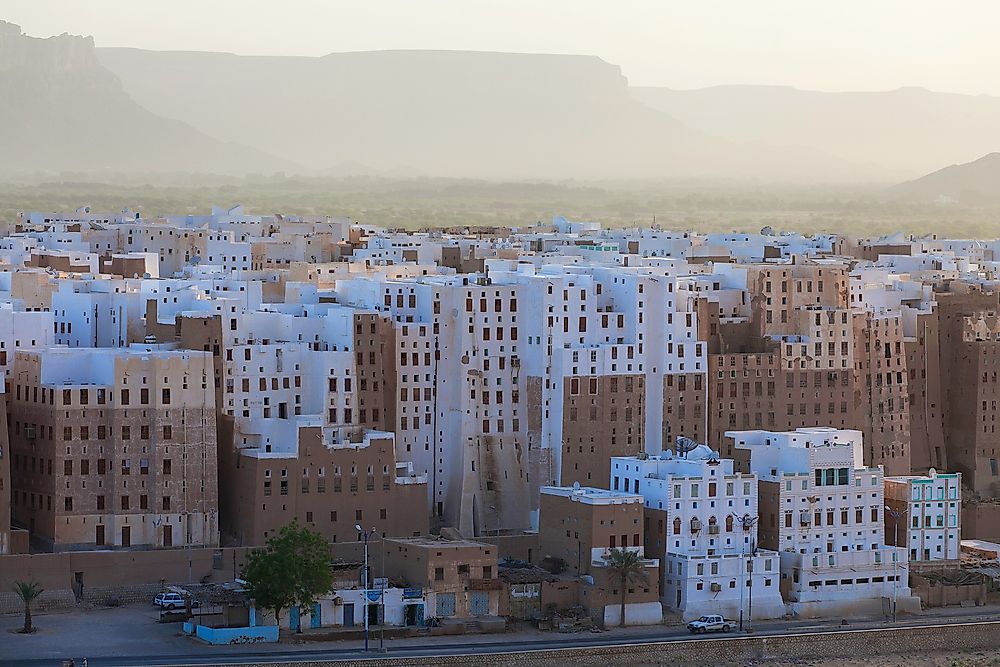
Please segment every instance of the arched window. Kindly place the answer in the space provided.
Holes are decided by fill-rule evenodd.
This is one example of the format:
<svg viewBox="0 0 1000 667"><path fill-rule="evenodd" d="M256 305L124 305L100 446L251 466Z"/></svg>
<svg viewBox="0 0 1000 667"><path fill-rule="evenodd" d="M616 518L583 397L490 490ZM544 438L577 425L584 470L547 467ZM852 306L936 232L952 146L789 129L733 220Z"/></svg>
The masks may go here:
<svg viewBox="0 0 1000 667"><path fill-rule="evenodd" d="M734 525L734 520L732 515L728 515L726 518L726 532L732 532Z"/></svg>
<svg viewBox="0 0 1000 667"><path fill-rule="evenodd" d="M682 522L680 518L675 518L673 522L673 534L677 535L681 533Z"/></svg>

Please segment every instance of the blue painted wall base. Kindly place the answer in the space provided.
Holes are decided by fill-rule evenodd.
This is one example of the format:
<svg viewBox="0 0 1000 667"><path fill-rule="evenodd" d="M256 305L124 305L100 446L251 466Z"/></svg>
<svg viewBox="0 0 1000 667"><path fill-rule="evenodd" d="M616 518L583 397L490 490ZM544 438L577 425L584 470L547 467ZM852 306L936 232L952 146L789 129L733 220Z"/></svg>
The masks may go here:
<svg viewBox="0 0 1000 667"><path fill-rule="evenodd" d="M278 642L279 630L277 626L263 626L228 628L214 628L198 625L196 629L196 636L205 642L215 645L267 643Z"/></svg>

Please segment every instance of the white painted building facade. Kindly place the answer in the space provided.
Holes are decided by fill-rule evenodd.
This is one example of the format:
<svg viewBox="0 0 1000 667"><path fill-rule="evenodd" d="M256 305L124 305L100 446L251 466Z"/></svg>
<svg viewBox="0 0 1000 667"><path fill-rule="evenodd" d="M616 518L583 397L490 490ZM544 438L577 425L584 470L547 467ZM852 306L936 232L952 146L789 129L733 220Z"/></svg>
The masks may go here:
<svg viewBox="0 0 1000 667"><path fill-rule="evenodd" d="M886 545L883 468L856 466L862 459L862 434L858 431L813 426L788 432L732 431L725 434L734 440L735 448L750 452L749 469L760 478L762 541L781 553L781 591L794 614L813 615L870 613L885 609L896 598L903 609L919 608L919 600L911 597L908 585L908 560L906 550Z"/></svg>
<svg viewBox="0 0 1000 667"><path fill-rule="evenodd" d="M642 495L650 522L662 512L664 552L655 556L663 558L661 600L688 619L712 613L732 618L773 618L782 616L785 611L779 590L779 557L777 553L760 548L757 543L757 481L755 476L735 472L733 460L721 459L704 444L681 458L668 451L653 457L612 457L611 488Z"/></svg>
<svg viewBox="0 0 1000 667"><path fill-rule="evenodd" d="M958 562L961 557L961 473L940 473L932 469L925 476L897 476L885 478L886 505L894 511L886 519L886 539L890 543L905 547L909 553L909 561L914 564L934 564L943 561Z"/></svg>

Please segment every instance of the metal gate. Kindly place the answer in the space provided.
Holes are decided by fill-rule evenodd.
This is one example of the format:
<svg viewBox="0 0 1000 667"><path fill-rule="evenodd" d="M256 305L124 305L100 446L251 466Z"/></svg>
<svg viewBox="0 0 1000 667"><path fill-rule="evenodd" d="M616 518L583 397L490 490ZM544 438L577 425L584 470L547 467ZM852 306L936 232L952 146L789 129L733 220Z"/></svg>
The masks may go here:
<svg viewBox="0 0 1000 667"><path fill-rule="evenodd" d="M289 627L292 632L300 632L300 609L298 606L294 606L289 609Z"/></svg>
<svg viewBox="0 0 1000 667"><path fill-rule="evenodd" d="M456 609L456 600L455 593L439 593L436 595L437 615L439 617L450 617L455 615Z"/></svg>
<svg viewBox="0 0 1000 667"><path fill-rule="evenodd" d="M355 623L354 614L355 607L353 603L351 604L344 604L344 620L343 625L346 627L353 627Z"/></svg>
<svg viewBox="0 0 1000 667"><path fill-rule="evenodd" d="M481 616L489 614L489 592L475 591L470 593L470 612L472 616Z"/></svg>
<svg viewBox="0 0 1000 667"><path fill-rule="evenodd" d="M322 609L320 603L315 603L313 606L310 617L310 628L320 628L322 625Z"/></svg>

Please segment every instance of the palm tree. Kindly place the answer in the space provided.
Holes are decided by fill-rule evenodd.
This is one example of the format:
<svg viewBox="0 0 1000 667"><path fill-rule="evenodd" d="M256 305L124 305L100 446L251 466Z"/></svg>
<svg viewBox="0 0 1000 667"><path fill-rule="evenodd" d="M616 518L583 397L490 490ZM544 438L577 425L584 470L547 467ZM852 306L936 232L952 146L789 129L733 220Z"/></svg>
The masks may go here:
<svg viewBox="0 0 1000 667"><path fill-rule="evenodd" d="M620 586L621 596L621 604L620 626L624 627L627 591L629 584L637 584L648 585L648 579L642 559L637 551L620 548L611 548L605 556L609 573L617 578Z"/></svg>
<svg viewBox="0 0 1000 667"><path fill-rule="evenodd" d="M34 581L17 581L12 588L24 604L24 624L21 633L34 633L34 628L32 624L31 605L44 591L38 582Z"/></svg>

